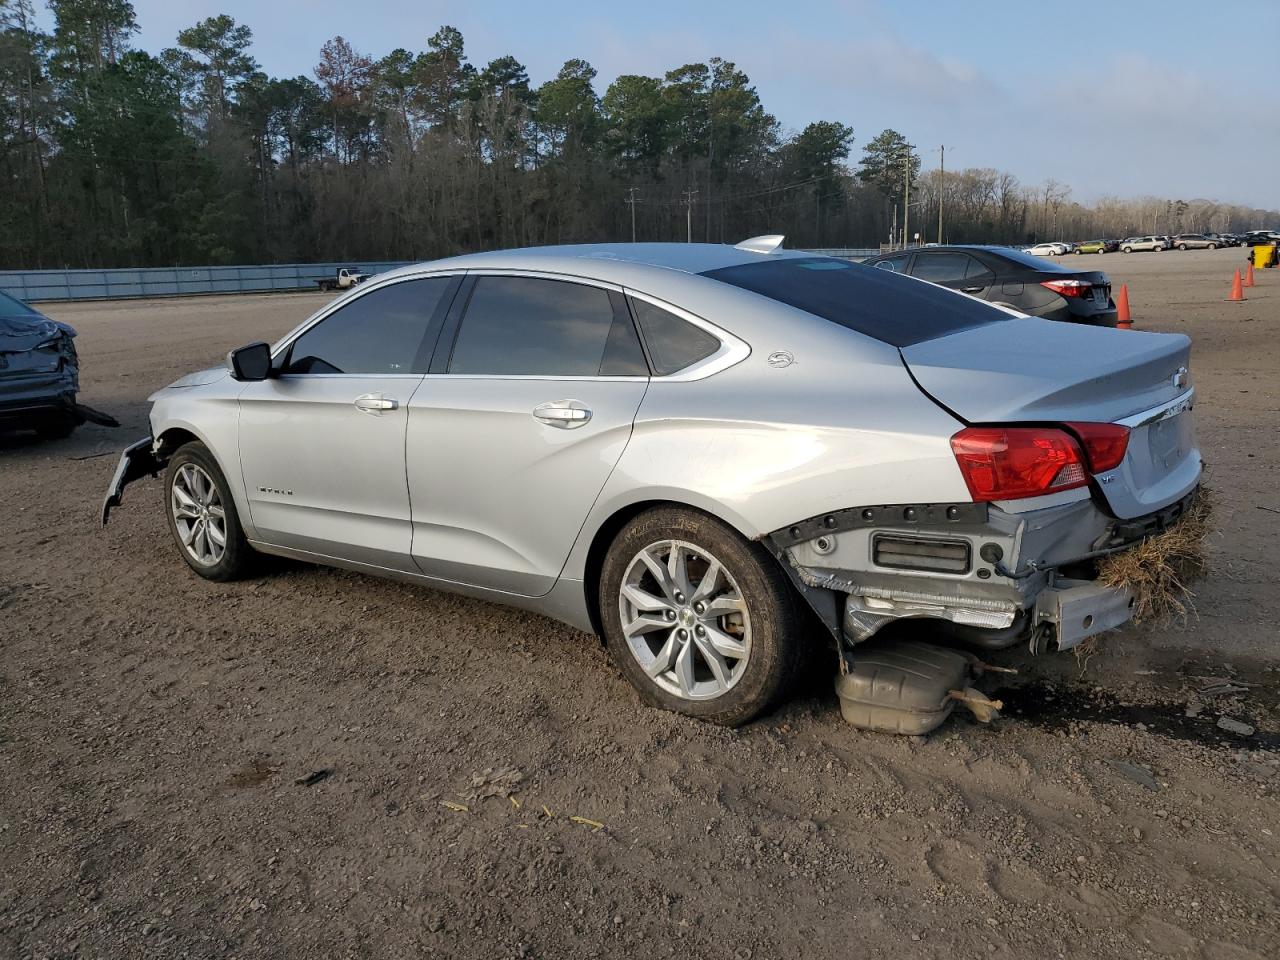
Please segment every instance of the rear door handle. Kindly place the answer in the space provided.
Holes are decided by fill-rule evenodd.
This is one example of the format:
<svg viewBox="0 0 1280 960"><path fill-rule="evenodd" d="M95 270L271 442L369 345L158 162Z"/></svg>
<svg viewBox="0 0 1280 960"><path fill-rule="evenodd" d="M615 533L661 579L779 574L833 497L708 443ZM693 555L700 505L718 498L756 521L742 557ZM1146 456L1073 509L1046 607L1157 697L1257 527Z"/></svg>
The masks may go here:
<svg viewBox="0 0 1280 960"><path fill-rule="evenodd" d="M381 394L374 393L358 396L354 402L354 406L360 411L374 415L379 415L383 412L397 409L399 405L398 400Z"/></svg>
<svg viewBox="0 0 1280 960"><path fill-rule="evenodd" d="M585 425L591 418L592 412L583 402L576 400L562 400L543 403L534 408L532 415L535 419L545 424L563 429L572 429Z"/></svg>

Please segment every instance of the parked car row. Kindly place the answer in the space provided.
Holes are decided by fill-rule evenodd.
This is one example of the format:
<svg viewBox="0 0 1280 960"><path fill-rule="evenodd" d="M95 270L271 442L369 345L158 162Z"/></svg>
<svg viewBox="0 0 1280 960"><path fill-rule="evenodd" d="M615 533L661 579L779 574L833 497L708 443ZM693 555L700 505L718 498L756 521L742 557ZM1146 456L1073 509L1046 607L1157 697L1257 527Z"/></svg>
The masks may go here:
<svg viewBox="0 0 1280 960"><path fill-rule="evenodd" d="M1153 235L1128 237L1122 240L1099 239L1076 242L1056 241L1044 242L1020 248L1025 252L1037 256L1058 256L1068 254L1101 254L1119 251L1126 253L1169 250L1210 249L1238 246L1253 246L1280 241L1280 233L1267 230L1255 230L1244 234L1212 233L1184 233L1173 236Z"/></svg>
<svg viewBox="0 0 1280 960"><path fill-rule="evenodd" d="M1264 230L1254 230L1246 233L1240 238L1239 245L1242 245L1251 247L1270 244L1280 244L1280 231Z"/></svg>

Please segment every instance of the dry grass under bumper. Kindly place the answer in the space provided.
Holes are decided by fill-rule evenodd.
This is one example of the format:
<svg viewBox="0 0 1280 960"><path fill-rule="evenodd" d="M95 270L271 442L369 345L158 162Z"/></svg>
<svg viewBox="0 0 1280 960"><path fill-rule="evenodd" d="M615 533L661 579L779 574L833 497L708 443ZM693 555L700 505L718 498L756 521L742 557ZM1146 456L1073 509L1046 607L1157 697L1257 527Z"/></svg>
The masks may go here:
<svg viewBox="0 0 1280 960"><path fill-rule="evenodd" d="M1103 558L1099 568L1099 579L1104 585L1128 587L1135 599L1134 622L1165 622L1184 618L1194 611L1192 584L1204 574L1206 567L1206 538L1212 524L1213 497L1210 489L1202 483L1182 517L1175 525L1132 548Z"/></svg>

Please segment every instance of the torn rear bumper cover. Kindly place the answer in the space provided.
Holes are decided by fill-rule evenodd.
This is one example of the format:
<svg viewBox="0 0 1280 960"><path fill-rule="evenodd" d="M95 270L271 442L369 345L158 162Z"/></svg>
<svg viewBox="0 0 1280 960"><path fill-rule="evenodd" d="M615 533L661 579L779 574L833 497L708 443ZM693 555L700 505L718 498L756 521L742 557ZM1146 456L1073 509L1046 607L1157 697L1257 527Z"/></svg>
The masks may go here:
<svg viewBox="0 0 1280 960"><path fill-rule="evenodd" d="M849 644L862 644L890 622L909 617L941 620L949 631L978 647L1001 648L1030 639L1034 649L1069 649L1091 636L1120 626L1133 616L1130 591L1070 577L1082 562L1138 542L1145 527L1134 521L1118 522L1085 496L1037 509L1016 511L1017 505L983 504L894 505L843 510L779 530L768 538L796 583L829 627Z"/></svg>

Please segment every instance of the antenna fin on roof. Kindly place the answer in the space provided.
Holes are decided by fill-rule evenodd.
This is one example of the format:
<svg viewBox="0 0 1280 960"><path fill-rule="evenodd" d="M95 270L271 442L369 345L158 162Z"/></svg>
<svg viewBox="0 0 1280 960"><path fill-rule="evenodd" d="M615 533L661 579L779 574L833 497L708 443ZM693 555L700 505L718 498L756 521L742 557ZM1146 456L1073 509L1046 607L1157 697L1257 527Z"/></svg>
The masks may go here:
<svg viewBox="0 0 1280 960"><path fill-rule="evenodd" d="M735 249L756 253L769 254L776 252L781 246L785 238L784 235L762 235L745 240L735 245Z"/></svg>

